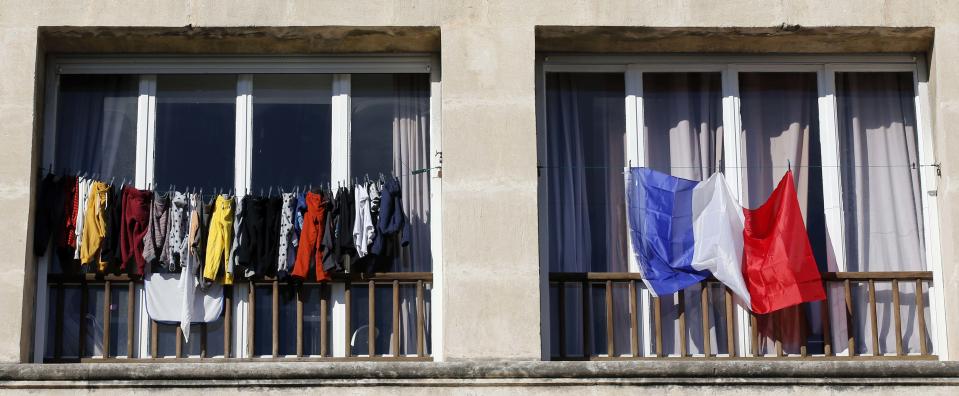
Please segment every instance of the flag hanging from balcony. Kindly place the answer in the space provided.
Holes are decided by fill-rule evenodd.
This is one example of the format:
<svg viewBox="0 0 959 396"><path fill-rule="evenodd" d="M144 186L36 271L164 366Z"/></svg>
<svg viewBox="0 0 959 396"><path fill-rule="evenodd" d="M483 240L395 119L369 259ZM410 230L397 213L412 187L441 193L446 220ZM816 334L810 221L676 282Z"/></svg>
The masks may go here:
<svg viewBox="0 0 959 396"><path fill-rule="evenodd" d="M710 273L743 299L748 306L750 297L742 277L743 227L742 209L731 196L722 174L717 173L704 182L682 179L646 168L626 168L626 182L629 228L634 253L648 289L656 296L666 296L707 279Z"/></svg>
<svg viewBox="0 0 959 396"><path fill-rule="evenodd" d="M756 209L745 209L744 246L744 259L743 270L751 299L752 312L763 314L805 302L825 300L825 293L807 234L790 170L784 176L765 204Z"/></svg>

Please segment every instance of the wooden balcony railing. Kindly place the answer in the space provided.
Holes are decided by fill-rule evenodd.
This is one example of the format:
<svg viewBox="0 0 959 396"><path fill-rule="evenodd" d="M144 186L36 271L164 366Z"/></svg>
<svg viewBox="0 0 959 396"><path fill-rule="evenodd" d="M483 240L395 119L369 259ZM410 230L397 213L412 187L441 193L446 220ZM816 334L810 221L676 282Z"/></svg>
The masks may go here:
<svg viewBox="0 0 959 396"><path fill-rule="evenodd" d="M234 351L233 326L246 326L247 338L245 355L247 359L282 359L297 358L309 360L430 360L426 336L429 318L426 312L427 293L432 281L432 274L427 272L402 272L398 273L357 274L334 274L332 280L327 282L307 281L289 289L294 293L296 336L295 356L280 353L280 313L281 288L287 287L287 282L269 278L257 280L249 287L247 318L244 323L235 322L233 290L237 285L224 287L224 308L222 314L222 352L213 357L208 352L214 345L208 343L211 327L205 323L193 325L199 328L199 354L188 355L185 351L185 342L181 328L175 324L163 324L149 319L149 356L137 357L137 315L146 315L146 311L137 313L137 290L143 286L142 279L132 279L125 275L106 275L84 274L74 275L48 274L48 287L51 297L47 322L52 331L48 331L45 362L127 361L170 361L171 356L160 356L160 340L161 328L168 331L175 327L175 353L172 359L205 360L235 359L240 354ZM271 313L272 338L271 353L255 353L254 342L256 335L256 291L265 287L272 290ZM318 287L319 339L319 354L309 354L304 352L304 290ZM401 351L400 335L401 287L415 288L415 353ZM376 299L375 292L378 288L392 290L390 350L376 350ZM368 295L368 320L366 329L353 329L351 325L353 288L365 288ZM68 345L75 353L66 353L65 316L78 314L77 320L79 329L78 345ZM330 291L334 287L341 287L345 314L340 322L332 322L329 317L333 303ZM102 332L102 344L96 354L92 353L88 332L98 326L88 323L90 316L100 315L101 327L95 332ZM125 291L125 320L118 320L112 317L117 308L111 293L119 288ZM351 353L354 334L367 331L368 352L360 356ZM115 353L111 340L117 331L125 331L125 353L121 356ZM92 291L103 294L102 312L93 315L88 301ZM67 291L79 297L79 313L67 312ZM331 345L336 342L342 342L345 349L345 356L333 356ZM332 326L342 326L343 340L332 340ZM125 322L125 329L110 329L119 324L113 322Z"/></svg>
<svg viewBox="0 0 959 396"><path fill-rule="evenodd" d="M907 359L937 359L930 351L925 310L928 306L923 294L926 287L930 287L934 276L928 271L912 272L833 272L821 274L827 293L827 300L808 312L818 312L822 340L815 353L811 351L809 333L811 320L804 315L787 316L781 311L762 316L736 309L732 292L714 279L706 280L698 291L700 318L687 318L687 296L691 291L678 292L672 301L677 301L675 322L669 323L663 316L661 299L648 294L639 273L569 273L549 273L550 293L555 293L553 313L559 316L552 321L553 337L558 336L560 341L552 343L553 360L603 360L677 357L682 358L745 358ZM914 286L914 325L909 329L914 341L918 337L918 351L910 353L904 345L904 332L901 305L913 303L901 299L901 283ZM877 311L877 284L889 284L892 310L892 329L880 328ZM714 314L712 326L724 325L725 339L712 341L724 344L725 354L711 352L711 323L708 307L715 307L717 302L724 308L722 314ZM690 321L701 327L703 352L690 354L687 337L687 326ZM739 312L747 312L750 336L744 357L738 354L740 323ZM784 352L783 333L797 329L801 332L798 354ZM844 350L836 348L831 321L835 316L845 319ZM678 353L665 353L663 333L678 328ZM871 351L857 350L857 328L869 328ZM881 352L880 333L894 334L887 337L895 337L895 354ZM583 340L574 342L582 353L569 353L569 340L580 332ZM590 313L598 294L606 312ZM858 305L852 290L863 285L865 297ZM615 287L628 288L628 298L614 298ZM605 325L605 335L591 335L596 322ZM629 338L629 353L616 353L626 349L615 342ZM774 347L763 349L761 338L774 340ZM606 353L597 353L591 345L602 345L604 337ZM578 296L569 299L569 287L578 288ZM770 324L764 334L760 334L760 321ZM573 321L567 318L571 308L577 314ZM643 330L643 315L652 329ZM614 323L617 319L629 325L617 327ZM838 294L843 301L829 301ZM640 299L648 299L648 307L641 304ZM866 314L856 311L866 305ZM618 333L624 330L628 331L628 338ZM598 287L605 293L594 293ZM626 314L629 318L615 318Z"/></svg>

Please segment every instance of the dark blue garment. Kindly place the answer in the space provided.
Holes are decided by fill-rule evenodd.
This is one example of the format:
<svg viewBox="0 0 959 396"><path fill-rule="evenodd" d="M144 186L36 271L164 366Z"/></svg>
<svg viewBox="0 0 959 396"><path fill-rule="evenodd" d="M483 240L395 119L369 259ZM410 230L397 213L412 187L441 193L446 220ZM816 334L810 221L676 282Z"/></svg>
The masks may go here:
<svg viewBox="0 0 959 396"><path fill-rule="evenodd" d="M385 254L389 255L397 253L391 244L395 243L397 237L400 237L399 245L404 247L409 245L409 236L405 226L405 220L402 207L401 187L399 182L394 178L385 182L381 192L379 217L376 226L376 230L370 253L380 256Z"/></svg>
<svg viewBox="0 0 959 396"><path fill-rule="evenodd" d="M700 282L709 276L709 271L697 271L691 267L694 247L692 201L693 191L699 182L679 178L645 168L629 168L626 180L626 188L630 236L635 254L645 283L656 296L666 296Z"/></svg>

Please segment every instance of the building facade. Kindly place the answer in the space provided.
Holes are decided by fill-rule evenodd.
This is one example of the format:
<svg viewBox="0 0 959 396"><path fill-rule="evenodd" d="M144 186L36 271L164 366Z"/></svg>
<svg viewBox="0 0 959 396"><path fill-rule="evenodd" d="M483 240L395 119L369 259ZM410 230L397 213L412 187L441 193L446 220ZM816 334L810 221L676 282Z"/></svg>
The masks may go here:
<svg viewBox="0 0 959 396"><path fill-rule="evenodd" d="M0 310L0 369L6 391L123 392L142 386L172 391L211 385L219 392L281 390L288 387L341 388L351 392L626 393L641 387L663 394L688 390L888 393L919 385L934 393L953 394L959 384L959 316L951 310L959 298L959 212L950 127L959 117L959 4L941 1L597 1L499 1L239 2L187 1L0 2L2 151L0 178L5 279ZM143 281L135 276L77 273L46 244L35 250L39 214L52 210L37 198L50 172L119 182L143 189L255 195L325 186L329 189L392 173L403 186L415 249L373 276L355 271L295 288L270 275L223 288L223 311L208 323L187 329L150 320ZM747 207L760 206L787 169L795 172L803 216L829 299L768 317L752 315L732 294L713 281L667 297L646 291L629 248L621 168L642 165L693 180L723 170L736 197Z"/></svg>

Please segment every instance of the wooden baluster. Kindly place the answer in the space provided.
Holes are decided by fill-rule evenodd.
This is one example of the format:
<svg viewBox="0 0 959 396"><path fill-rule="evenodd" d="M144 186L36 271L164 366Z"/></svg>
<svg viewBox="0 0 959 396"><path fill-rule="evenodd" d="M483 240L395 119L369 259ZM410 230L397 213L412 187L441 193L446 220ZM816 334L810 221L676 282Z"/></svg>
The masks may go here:
<svg viewBox="0 0 959 396"><path fill-rule="evenodd" d="M329 355L328 348L328 323L327 325L328 317L328 300L329 294L326 283L322 283L319 285L320 307L320 353L321 357L325 357Z"/></svg>
<svg viewBox="0 0 959 396"><path fill-rule="evenodd" d="M134 327L136 309L135 302L135 282L132 281L128 281L127 312L127 358L134 358Z"/></svg>
<svg viewBox="0 0 959 396"><path fill-rule="evenodd" d="M709 295L709 282L701 282L700 296L701 312L701 321L703 337L703 349L704 357L709 358L711 355L710 328L709 317L709 303L708 299Z"/></svg>
<svg viewBox="0 0 959 396"><path fill-rule="evenodd" d="M417 281L416 299L417 343L417 355L421 357L425 355L425 323L424 300L424 284L422 280Z"/></svg>
<svg viewBox="0 0 959 396"><path fill-rule="evenodd" d="M629 293L630 321L631 353L632 357L638 357L640 352L639 337L639 320L636 281L631 279L629 282ZM563 325L561 322L561 328Z"/></svg>
<svg viewBox="0 0 959 396"><path fill-rule="evenodd" d="M176 336L175 341L175 358L179 358L183 357L183 332L181 326L175 326L175 332Z"/></svg>
<svg viewBox="0 0 959 396"><path fill-rule="evenodd" d="M756 357L760 356L759 342L758 325L758 321L757 316L754 312L750 312L751 343L751 348L753 356Z"/></svg>
<svg viewBox="0 0 959 396"><path fill-rule="evenodd" d="M679 330L680 352L680 357L685 357L688 355L686 323L685 290L681 290L677 292L678 300L678 314Z"/></svg>
<svg viewBox="0 0 959 396"><path fill-rule="evenodd" d="M232 334L231 330L232 326L232 313L233 305L232 301L233 293L233 286L228 285L224 287L224 314L223 318L224 346L224 357L228 358L232 357L231 351L232 343Z"/></svg>
<svg viewBox="0 0 959 396"><path fill-rule="evenodd" d="M878 357L881 353L879 346L879 334L877 314L877 308L875 292L875 282L871 278L868 282L868 292L870 316L872 332L872 337L873 355Z"/></svg>
<svg viewBox="0 0 959 396"><path fill-rule="evenodd" d="M272 294L271 309L272 313L271 317L272 331L272 355L275 359L279 354L279 285L278 280L274 279L272 282Z"/></svg>
<svg viewBox="0 0 959 396"><path fill-rule="evenodd" d="M612 281L607 279L605 286L606 286L605 293L605 310L607 345L607 356L611 357L615 356L615 336L613 322L613 298Z"/></svg>
<svg viewBox="0 0 959 396"><path fill-rule="evenodd" d="M843 284L844 288L846 307L846 317L848 340L849 357L856 356L855 326L850 325L855 323L853 314L854 304L852 298L850 280L846 279Z"/></svg>
<svg viewBox="0 0 959 396"><path fill-rule="evenodd" d="M829 286L828 282L824 281L824 288L826 292L826 300L823 301L820 306L821 318L823 324L822 328L824 347L824 356L833 356L831 337L832 337L831 331L830 300Z"/></svg>
<svg viewBox="0 0 959 396"><path fill-rule="evenodd" d="M247 332L248 336L247 349L247 357L251 358L254 357L256 336L255 331L255 316L256 309L255 294L256 284L251 281L249 285L248 298L248 311Z"/></svg>
<svg viewBox="0 0 959 396"><path fill-rule="evenodd" d="M54 358L58 359L62 358L63 348L63 337L64 315L64 309L65 299L64 295L66 290L61 282L58 282L55 287L57 292L55 308L54 349Z"/></svg>
<svg viewBox="0 0 959 396"><path fill-rule="evenodd" d="M725 293L725 314L727 342L727 349L729 357L736 357L735 338L734 334L736 326L735 323L734 314L733 293L728 287L724 287Z"/></svg>
<svg viewBox="0 0 959 396"><path fill-rule="evenodd" d="M558 282L558 306L559 310L558 314L559 340L559 355L561 359L567 358L566 345L566 324L567 326L565 315L565 291L566 287L564 282Z"/></svg>
<svg viewBox="0 0 959 396"><path fill-rule="evenodd" d="M654 312L654 323L656 335L655 334L656 350L656 357L664 357L663 350L662 323L662 312L660 298L658 297L653 297L652 301Z"/></svg>
<svg viewBox="0 0 959 396"><path fill-rule="evenodd" d="M368 283L368 355L371 357L375 356L375 342L376 338L375 313L375 282L371 279Z"/></svg>
<svg viewBox="0 0 959 396"><path fill-rule="evenodd" d="M767 323L771 323L773 327L773 331L775 342L775 351L777 357L783 357L784 355L782 340L782 331L783 311L781 310L764 316L764 321Z"/></svg>
<svg viewBox="0 0 959 396"><path fill-rule="evenodd" d="M345 343L346 349L345 356L348 357L352 356L352 350L351 341L352 329L351 318L352 314L351 307L351 282L349 278L347 278L344 287L344 306L346 314L344 319L345 333Z"/></svg>
<svg viewBox="0 0 959 396"><path fill-rule="evenodd" d="M157 322L151 319L150 321L151 325L151 338L150 342L151 346L151 357L154 359L158 359L160 358L158 349L158 345L159 327Z"/></svg>
<svg viewBox="0 0 959 396"><path fill-rule="evenodd" d="M86 322L88 299L88 289L86 280L85 279L81 281L81 293L79 329L80 336L79 343L79 357L83 358L86 354L87 321Z"/></svg>
<svg viewBox="0 0 959 396"><path fill-rule="evenodd" d="M401 354L399 333L400 331L400 286L398 280L393 280L392 299L392 355L398 358Z"/></svg>
<svg viewBox="0 0 959 396"><path fill-rule="evenodd" d="M102 307L103 321L103 331L102 338L103 350L102 357L107 358L111 356L110 340L111 326L111 281L105 279L104 284L104 298Z"/></svg>
<svg viewBox="0 0 959 396"><path fill-rule="evenodd" d="M591 285L588 280L582 282L582 310L583 342L583 354L585 359L589 360L592 355L590 351L591 341L591 333L590 308L589 304L591 291Z"/></svg>
<svg viewBox="0 0 959 396"><path fill-rule="evenodd" d="M896 339L896 353L898 357L904 355L902 341L901 309L900 306L900 292L897 278L892 280L893 298L894 320Z"/></svg>
<svg viewBox="0 0 959 396"><path fill-rule="evenodd" d="M920 346L920 354L924 356L928 355L926 336L926 327L924 309L923 287L922 280L917 278L915 286L916 306L917 311L919 344Z"/></svg>
<svg viewBox="0 0 959 396"><path fill-rule="evenodd" d="M207 323L200 323L200 358L204 358L208 357L208 327Z"/></svg>
<svg viewBox="0 0 959 396"><path fill-rule="evenodd" d="M307 286L301 285L295 289L296 307L296 316L295 320L296 330L296 356L301 358L304 354L303 349L303 292Z"/></svg>

